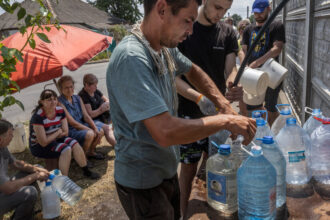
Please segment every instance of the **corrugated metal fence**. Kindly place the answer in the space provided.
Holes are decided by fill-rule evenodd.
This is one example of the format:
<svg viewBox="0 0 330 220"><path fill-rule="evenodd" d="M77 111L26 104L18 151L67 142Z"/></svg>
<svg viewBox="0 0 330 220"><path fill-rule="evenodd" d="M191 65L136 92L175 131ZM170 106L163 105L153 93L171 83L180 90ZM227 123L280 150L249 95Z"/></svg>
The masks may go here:
<svg viewBox="0 0 330 220"><path fill-rule="evenodd" d="M330 0L290 0L278 18L283 20L286 30L286 45L281 57L281 62L289 69L289 73L284 83L284 90L293 107L295 112L302 122L305 120L304 107L307 106L314 108L320 108L325 116L330 117ZM276 7L282 0L273 0L273 7Z"/></svg>

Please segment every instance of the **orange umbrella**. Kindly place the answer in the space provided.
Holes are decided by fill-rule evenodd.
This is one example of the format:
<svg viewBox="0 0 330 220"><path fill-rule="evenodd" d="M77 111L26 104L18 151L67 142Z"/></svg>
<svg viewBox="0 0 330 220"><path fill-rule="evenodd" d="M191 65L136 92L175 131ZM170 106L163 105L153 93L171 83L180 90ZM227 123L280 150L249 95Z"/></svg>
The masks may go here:
<svg viewBox="0 0 330 220"><path fill-rule="evenodd" d="M63 74L63 66L72 71L76 70L94 56L108 47L112 40L112 38L107 36L83 29L66 25L62 25L60 26L66 30L58 30L53 26L48 33L45 29L42 33L46 34L51 43L45 43L36 36L35 38L36 46L33 50L28 44L23 51L22 50L24 62L18 62L16 66L16 72L12 73L11 79L17 82L21 89L34 84L50 80L60 76ZM26 35L23 36L18 32L1 41L7 48L22 48L26 40ZM31 32L31 27L26 31Z"/></svg>

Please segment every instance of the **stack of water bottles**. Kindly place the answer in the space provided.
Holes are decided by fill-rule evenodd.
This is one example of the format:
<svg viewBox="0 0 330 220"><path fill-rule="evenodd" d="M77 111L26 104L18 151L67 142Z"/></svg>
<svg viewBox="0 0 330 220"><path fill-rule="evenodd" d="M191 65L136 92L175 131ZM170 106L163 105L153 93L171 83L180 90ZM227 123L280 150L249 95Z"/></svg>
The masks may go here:
<svg viewBox="0 0 330 220"><path fill-rule="evenodd" d="M49 176L49 179L44 186L40 183L38 183L41 190L42 208L43 218L48 219L52 219L60 216L61 211L60 202L60 198L67 203L72 206L76 204L80 199L82 197L83 191L80 187L73 182L69 177L62 175L60 171L57 169L53 170Z"/></svg>

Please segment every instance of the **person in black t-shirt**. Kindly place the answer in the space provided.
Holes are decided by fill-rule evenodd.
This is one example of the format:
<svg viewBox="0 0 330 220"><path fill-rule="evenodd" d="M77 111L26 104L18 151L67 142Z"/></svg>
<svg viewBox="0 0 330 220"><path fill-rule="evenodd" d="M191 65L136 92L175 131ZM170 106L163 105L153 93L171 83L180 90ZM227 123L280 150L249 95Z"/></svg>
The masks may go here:
<svg viewBox="0 0 330 220"><path fill-rule="evenodd" d="M278 57L282 50L285 43L285 29L283 24L279 21L273 21L268 28L255 48L251 56L248 61L249 67L253 68L257 68L262 66L268 59L273 58L278 61ZM268 18L269 14L271 11L268 0L256 0L253 5L252 10L254 13L256 24L252 24L248 26L245 30L243 35L242 48L244 54L243 59L248 50L253 43L258 33ZM265 107L268 112L268 120L270 126L278 115L278 113L275 107L282 84L281 84L275 89L267 88L265 100ZM251 106L247 105L247 110L254 110L262 108L262 105L255 106Z"/></svg>
<svg viewBox="0 0 330 220"><path fill-rule="evenodd" d="M84 86L78 95L82 98L83 102L85 105L87 111L91 118L99 124L103 124L102 127L104 131L107 142L113 146L116 144L116 143L111 122L110 111L110 106L108 98L103 95L102 92L97 89L98 80L96 76L92 74L85 74L83 81Z"/></svg>
<svg viewBox="0 0 330 220"><path fill-rule="evenodd" d="M232 27L220 21L226 12L232 6L232 0L210 0L203 1L203 5L199 11L197 20L193 26L193 34L188 36L186 40L179 44L178 49L194 63L203 69L215 83L220 90L230 102L242 100L243 92L242 87L233 87L232 85L237 73L236 64L236 55L238 51L238 46L236 34ZM196 173L198 163L203 153L203 151L207 153L208 143L208 137L199 141L193 143L181 145L180 150L181 171L180 176L181 206L182 215L185 215L189 197L191 192L192 181ZM204 116L196 104L200 99L193 101L187 99L179 94L179 106L178 113L181 118L199 118ZM181 79L193 87L183 75ZM177 82L182 80L177 78Z"/></svg>

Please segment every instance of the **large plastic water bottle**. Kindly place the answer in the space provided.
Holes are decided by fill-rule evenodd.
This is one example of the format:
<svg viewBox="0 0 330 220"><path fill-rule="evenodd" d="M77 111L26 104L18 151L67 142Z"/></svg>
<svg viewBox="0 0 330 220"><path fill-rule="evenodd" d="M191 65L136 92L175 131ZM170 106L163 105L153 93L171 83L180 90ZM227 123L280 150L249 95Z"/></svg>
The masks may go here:
<svg viewBox="0 0 330 220"><path fill-rule="evenodd" d="M322 125L313 132L311 136L312 147L311 152L311 171L316 183L315 189L321 196L325 197L330 198L330 118L322 118Z"/></svg>
<svg viewBox="0 0 330 220"><path fill-rule="evenodd" d="M276 137L280 130L284 127L286 123L286 119L290 117L292 117L292 113L291 106L288 104L277 104L276 107L278 111L280 114L274 122L271 128L272 134L273 132L274 137Z"/></svg>
<svg viewBox="0 0 330 220"><path fill-rule="evenodd" d="M209 157L217 153L218 152L218 148L215 146L211 144L213 140L214 144L215 143L219 146L226 143L226 141L230 135L231 133L230 131L226 130L221 130L216 133L210 136L209 139L208 155Z"/></svg>
<svg viewBox="0 0 330 220"><path fill-rule="evenodd" d="M41 193L42 206L42 210L43 218L46 219L52 219L57 217L60 216L61 212L60 199L56 193L52 186L52 182L48 181L43 189Z"/></svg>
<svg viewBox="0 0 330 220"><path fill-rule="evenodd" d="M276 215L276 171L272 164L263 156L262 148L258 146L253 146L251 150L252 155L247 158L242 164L237 173L238 191L238 215L240 220L263 219L275 219Z"/></svg>
<svg viewBox="0 0 330 220"><path fill-rule="evenodd" d="M310 175L308 170L307 163L306 155L308 155L311 147L311 141L306 131L296 124L296 118L288 118L286 122L286 126L283 128L281 130L277 136L276 139L282 152L286 159L287 167L286 183L296 185L307 184L310 179Z"/></svg>
<svg viewBox="0 0 330 220"><path fill-rule="evenodd" d="M262 147L263 153L266 159L269 160L276 170L277 175L276 182L276 207L279 208L283 206L286 200L286 184L285 180L286 176L286 162L284 157L276 142L274 141L272 136L266 136L262 138L262 142L261 147Z"/></svg>
<svg viewBox="0 0 330 220"><path fill-rule="evenodd" d="M320 109L313 109L306 107L305 108L305 112L311 114L311 115L308 120L304 123L303 128L308 134L310 136L315 129L322 125L322 122L316 119L317 118L323 119L322 118L322 113Z"/></svg>
<svg viewBox="0 0 330 220"><path fill-rule="evenodd" d="M63 175L61 176L57 175L56 169L55 171L55 176L54 174L50 174L49 179L51 179L53 184L53 186L56 191L65 202L72 206L76 204L79 201L83 194L83 190L68 177Z"/></svg>
<svg viewBox="0 0 330 220"><path fill-rule="evenodd" d="M230 145L220 145L219 148L218 153L214 155L208 159L206 164L207 182L207 201L210 206L226 215L229 215L237 211L237 188L236 175L238 166L231 154L231 149Z"/></svg>
<svg viewBox="0 0 330 220"><path fill-rule="evenodd" d="M263 142L257 139L261 139L265 136L273 136L273 133L272 133L267 121L268 117L268 114L266 110L258 110L252 112L252 117L257 120L256 121L257 128L255 136L253 140L254 143L258 145L259 145ZM266 115L266 119L265 120L262 116L262 114L264 114ZM251 144L250 146L252 146Z"/></svg>

